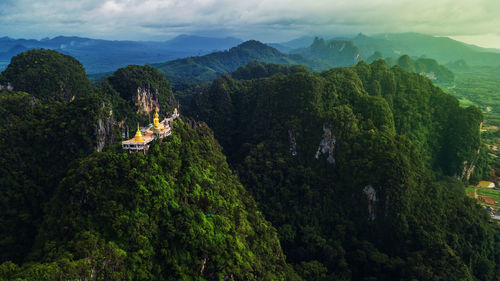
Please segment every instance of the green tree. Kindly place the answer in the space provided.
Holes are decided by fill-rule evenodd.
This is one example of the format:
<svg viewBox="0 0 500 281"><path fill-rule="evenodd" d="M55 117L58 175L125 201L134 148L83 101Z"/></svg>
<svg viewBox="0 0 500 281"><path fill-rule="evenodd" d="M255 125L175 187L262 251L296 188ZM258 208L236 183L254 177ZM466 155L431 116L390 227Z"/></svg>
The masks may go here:
<svg viewBox="0 0 500 281"><path fill-rule="evenodd" d="M7 83L11 83L15 90L27 92L40 99L47 100L63 100L68 101L77 97L82 97L88 95L90 90L90 84L87 78L82 64L71 56L65 55L53 50L38 49L26 51L15 56L2 74L2 79L0 82Z"/></svg>

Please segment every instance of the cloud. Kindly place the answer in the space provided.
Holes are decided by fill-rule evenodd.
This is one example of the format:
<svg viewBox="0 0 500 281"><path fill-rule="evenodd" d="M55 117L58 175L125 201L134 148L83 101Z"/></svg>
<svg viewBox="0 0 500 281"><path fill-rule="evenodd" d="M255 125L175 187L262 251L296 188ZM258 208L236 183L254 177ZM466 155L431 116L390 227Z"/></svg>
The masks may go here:
<svg viewBox="0 0 500 281"><path fill-rule="evenodd" d="M14 32L18 34L4 34L11 36L25 36L30 35L40 37L62 34L82 35L94 37L118 39L147 39L173 36L179 33L198 33L203 32L223 36L238 36L244 39L277 40L305 34L330 34L398 32L413 31L436 35L466 36L495 33L500 25L500 18L496 13L500 8L500 1L494 0L419 0L355 0L313 0L309 1L297 0L248 0L244 1L224 0L86 0L78 1L56 0L2 0L0 4L0 23L4 32Z"/></svg>
<svg viewBox="0 0 500 281"><path fill-rule="evenodd" d="M153 29L162 29L179 28L185 28L190 26L187 24L142 24L141 27Z"/></svg>

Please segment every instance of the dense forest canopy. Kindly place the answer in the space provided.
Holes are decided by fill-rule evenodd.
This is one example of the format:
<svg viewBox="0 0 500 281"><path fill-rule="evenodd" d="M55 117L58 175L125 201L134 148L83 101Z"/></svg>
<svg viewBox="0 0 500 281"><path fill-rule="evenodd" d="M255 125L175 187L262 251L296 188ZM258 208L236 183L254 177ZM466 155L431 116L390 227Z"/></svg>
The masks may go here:
<svg viewBox="0 0 500 281"><path fill-rule="evenodd" d="M66 280L70 279L101 280L223 280L301 280L286 262L275 229L258 210L255 202L230 169L209 128L204 124L189 120L176 120L171 137L153 143L147 155L135 153L127 154L118 146L116 133L120 118L134 119L141 104L134 104L138 87L157 86L154 99L165 110L173 108L175 104L169 84L159 72L151 67L131 66L118 71L98 88L89 88L88 81L81 83L86 95L67 100L6 90L0 91L0 132L3 136L0 147L4 153L0 154L0 208L5 211L0 213L0 280ZM47 85L42 75L37 81L42 85ZM45 70L51 64L50 60L40 67ZM40 51L43 57L52 51Z"/></svg>
<svg viewBox="0 0 500 281"><path fill-rule="evenodd" d="M267 77L280 73L285 74L289 74L299 72L308 72L307 68L302 65L284 65L268 63L260 62L262 61L253 60L247 64L238 68L234 72L230 73L233 78L243 80L248 80Z"/></svg>
<svg viewBox="0 0 500 281"><path fill-rule="evenodd" d="M0 84L11 83L15 90L27 92L40 99L67 100L86 95L89 91L89 82L86 76L85 71L81 63L72 57L52 50L37 49L26 51L15 56L0 77Z"/></svg>
<svg viewBox="0 0 500 281"><path fill-rule="evenodd" d="M257 210L255 203L231 171L209 129L205 125L190 122L195 128L181 121L176 121L174 134L163 142L155 143L149 154L114 152L97 153L72 164L66 176L57 187L37 236L37 240L30 256L32 260L40 260L40 263L28 263L21 267L8 263L0 267L4 278L38 278L45 280L95 278L106 280L205 280L209 279L258 280L291 280L298 277L286 264L275 230ZM41 272L45 275L43 279L36 275Z"/></svg>
<svg viewBox="0 0 500 281"><path fill-rule="evenodd" d="M90 85L80 64L71 58L46 49L22 53L0 76L1 83L12 82L15 91L0 90L0 135L5 136L0 143L0 208L5 211L0 213L0 280L66 280L70 279L125 280L495 280L500 274L500 233L489 224L487 212L464 194L463 183L473 180L487 168L478 149L481 145L479 128L484 116L477 107L460 107L456 98L445 93L424 76L414 73L421 64L437 67L432 61L415 61L407 56L401 57L391 69L376 53L373 62L312 73L304 66L285 66L253 61L244 67L236 63L223 71L234 73L219 77L208 86L193 86L190 114L202 123L183 116L174 123L171 136L153 142L148 154L123 152L119 146L118 129L149 122L155 106L166 116L178 105L170 85L161 72L150 66L129 66L118 70L95 87ZM249 61L258 42L246 43L247 51L234 50L218 54L229 59L236 54ZM271 49L265 49L267 55L280 55Z"/></svg>
<svg viewBox="0 0 500 281"><path fill-rule="evenodd" d="M1 76L2 81L13 84L14 92L6 90L0 92L0 131L3 136L0 146L3 152L0 156L1 199L2 203L0 240L3 248L0 259L2 262L8 260L19 262L23 260L31 249L35 236L43 218L44 209L53 194L55 188L66 173L68 164L75 159L88 155L107 144L114 142L115 136L110 124L111 109L108 101L100 97L98 89L91 88L81 64L73 58L51 50L31 50L23 53L15 57Z"/></svg>
<svg viewBox="0 0 500 281"><path fill-rule="evenodd" d="M96 128L99 119L104 120L109 117L109 109L96 97L79 98L70 103L55 101L42 101L29 94L21 92L0 92L0 132L3 136L0 146L3 152L0 156L1 167L0 171L1 185L0 194L2 210L0 214L1 226L0 234L2 243L1 260L12 260L18 262L22 260L30 250L34 237L43 217L43 209L51 197L58 183L66 173L68 164L74 159L88 155L94 151L97 145Z"/></svg>
<svg viewBox="0 0 500 281"><path fill-rule="evenodd" d="M463 173L475 161L480 143L479 129L483 114L475 107L461 108L455 98L443 92L422 76L404 71L401 67L388 68L384 61L378 60L370 65L363 62L352 68L335 68L319 74L303 72L250 80L237 80L227 76L219 78L193 101L194 112L212 128L243 183L255 197L266 217L276 226L288 260L306 280L365 280L373 277L379 280L475 280L487 280L495 275L496 250L492 231L485 211L463 193L463 185L456 177L467 181Z"/></svg>

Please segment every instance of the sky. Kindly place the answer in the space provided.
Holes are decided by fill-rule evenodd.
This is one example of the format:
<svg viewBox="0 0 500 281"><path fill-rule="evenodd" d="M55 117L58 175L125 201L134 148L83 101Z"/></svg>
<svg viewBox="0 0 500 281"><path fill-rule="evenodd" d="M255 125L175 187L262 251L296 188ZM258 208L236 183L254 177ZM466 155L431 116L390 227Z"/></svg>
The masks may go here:
<svg viewBox="0 0 500 281"><path fill-rule="evenodd" d="M254 39L266 42L281 42L307 35L333 36L354 35L360 32L366 34L406 32L416 32L439 36L448 36L469 43L492 48L500 48L500 18L497 14L500 10L500 1L496 0L307 0L301 0L0 0L0 37L7 36L14 38L31 38L38 39L63 35L119 40L148 40L159 41L166 40L181 34L221 37L233 36L244 40Z"/></svg>

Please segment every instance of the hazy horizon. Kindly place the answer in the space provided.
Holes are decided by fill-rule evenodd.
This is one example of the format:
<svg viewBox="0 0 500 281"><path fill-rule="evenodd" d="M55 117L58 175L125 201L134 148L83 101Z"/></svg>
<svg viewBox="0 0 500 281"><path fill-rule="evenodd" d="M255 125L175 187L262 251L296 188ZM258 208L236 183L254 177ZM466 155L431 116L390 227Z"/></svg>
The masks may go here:
<svg viewBox="0 0 500 281"><path fill-rule="evenodd" d="M396 2L387 0L330 1L320 0L306 3L296 0L279 0L273 1L251 0L242 3L225 0L187 0L183 1L169 0L88 0L70 3L62 0L48 0L43 2L32 0L5 0L0 3L0 22L2 26L0 36L35 39L50 38L62 35L114 40L153 41L164 41L183 34L212 37L235 37L243 40L254 39L265 42L283 42L306 35L319 35L325 37L331 37L362 33L366 34L415 32L436 36L446 36L467 43L489 48L500 48L500 37L496 29L500 22L496 14L500 7L500 2L482 0L473 2L464 0L422 1L417 2L406 0Z"/></svg>

